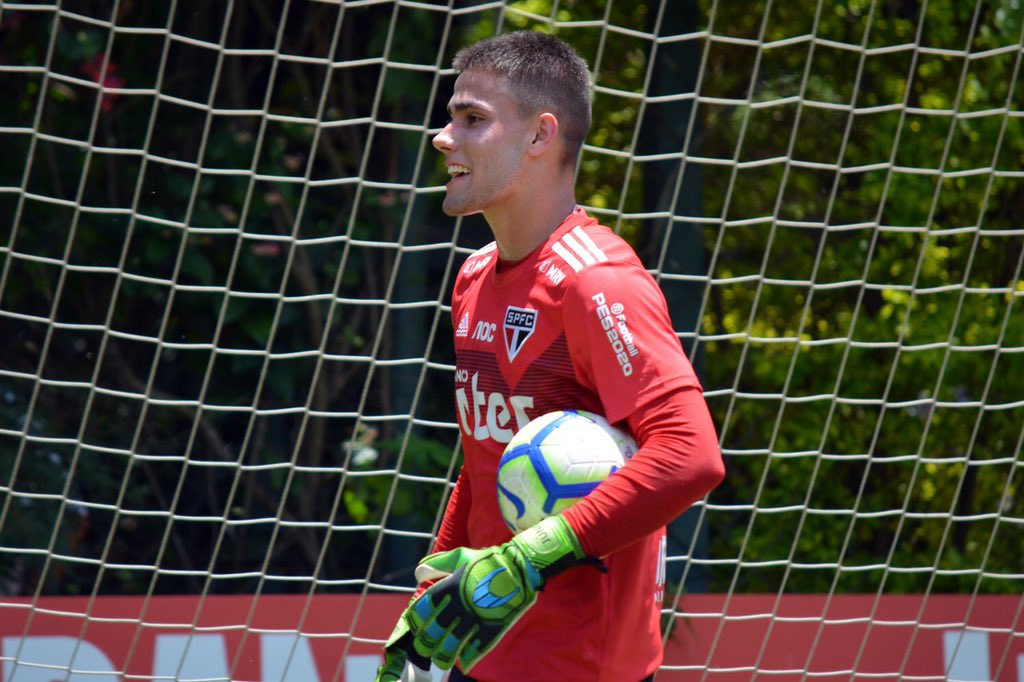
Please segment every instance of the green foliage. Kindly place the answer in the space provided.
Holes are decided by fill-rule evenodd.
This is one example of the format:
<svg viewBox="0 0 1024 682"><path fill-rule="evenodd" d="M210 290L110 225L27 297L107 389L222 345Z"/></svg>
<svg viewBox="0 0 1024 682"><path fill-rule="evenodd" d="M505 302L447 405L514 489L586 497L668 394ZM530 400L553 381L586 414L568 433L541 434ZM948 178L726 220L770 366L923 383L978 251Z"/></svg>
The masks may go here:
<svg viewBox="0 0 1024 682"><path fill-rule="evenodd" d="M728 53L705 64L716 94L737 100L735 106L710 108L704 156L778 160L753 172L724 170L703 187L708 214L734 221L706 229L707 244L721 244L702 320L705 333L722 336L702 347L707 389L727 391L713 405L725 448L743 454L729 459L729 477L711 501L753 507L751 514L712 513L713 554L745 562L742 570L718 571L714 582L754 590L920 591L924 589L1015 591L1012 580L978 576L1019 573L1018 533L998 515L1020 518L1022 494L1008 461L1020 456L1020 408L1000 410L1020 399L1020 383L1003 376L1017 365L1015 357L998 351L1019 324L1020 242L1013 217L1023 209L1020 179L992 177L991 168L1017 168L1024 151L1024 134L1004 117L1015 61L993 56L974 61L909 52L868 54L801 42L797 48L763 49L756 74L729 68ZM978 53L1018 42L1020 28L1002 26L1011 4L982 5L977 31L968 36L973 3L878 4L869 25L868 3L838 2L824 5L814 32L832 40L871 47L909 45L921 24L924 45ZM798 36L811 29L796 5L773 9L762 40ZM752 37L748 18L761 3L739 4L714 17L713 33ZM776 570L770 561L800 561L808 570ZM865 107L864 113L822 108L813 103ZM761 284L731 279L753 273L773 278ZM803 87L806 105L784 102ZM865 109L904 103L914 111ZM978 118L955 118L951 110L979 112Z"/></svg>
<svg viewBox="0 0 1024 682"><path fill-rule="evenodd" d="M1022 500L1019 477L1022 353L1023 339L1020 215L1024 215L1024 134L1018 73L1021 15L1017 1L969 2L893 3L841 0L820 4L747 2L625 2L523 0L451 16L411 4L293 2L286 18L280 2L216 3L180 0L172 18L165 3L121 2L116 25L160 30L110 32L110 2L82 0L74 12L100 24L40 9L0 10L4 64L48 68L67 77L46 79L35 69L2 72L0 118L0 269L0 486L0 578L9 593L124 593L201 591L211 570L210 591L308 590L308 578L404 582L427 542L381 532L379 526L426 535L435 528L457 445L453 430L422 426L451 420L450 328L437 302L445 300L451 245L481 246L469 220L454 235L433 194L402 189L440 185L444 170L418 125L439 126L452 81L433 77L460 46L508 29L557 30L594 66L594 123L581 159L578 198L634 243L648 264L668 275L710 275L709 286L673 292L674 279L662 279L679 331L704 335L692 349L727 453L728 476L706 517L712 557L724 561L710 569L710 589L816 591L1013 590L1001 575L1020 573ZM333 58L332 66L270 57L280 31L282 53ZM690 36L653 47L642 35L660 22L660 36ZM45 561L44 550L91 561ZM696 91L704 100L648 98ZM635 216L672 210L675 220Z"/></svg>
<svg viewBox="0 0 1024 682"><path fill-rule="evenodd" d="M433 486L417 494L392 475L382 476L368 476L365 480L365 485L351 485L343 494L345 509L355 524L373 523L386 508L401 519L401 524L412 529L430 529L439 518L439 510L443 496L440 488ZM410 474L428 475L448 471L452 456L451 449L439 441L414 436L405 444L399 439L388 439L377 443L378 455L390 462L397 461L402 452L407 452L412 459L403 467L403 471ZM379 460L373 459L362 465L354 466L357 472L379 464Z"/></svg>
<svg viewBox="0 0 1024 682"><path fill-rule="evenodd" d="M19 76L0 82L6 101L3 124L25 128L3 136L2 178L10 190L21 186L35 112L49 138L37 141L26 186L33 195L4 204L1 309L30 318L0 317L0 484L14 489L0 501L1 577L4 591L58 593L121 592L203 591L203 570L249 577L212 580L211 591L255 590L266 571L263 590L306 590L287 576L410 578L381 531L325 532L323 521L431 532L444 494L456 433L413 427L409 416L379 426L378 460L342 469L362 416L413 412L433 420L450 407L450 379L442 373L422 380L422 391L436 398L414 407L410 389L421 379L402 368L370 367L376 358L418 356L435 314L389 312L382 299L436 302L449 254L441 250L403 260L376 243L397 242L414 196L392 190L363 189L356 209L356 177L410 183L421 136L371 130L365 120L422 123L432 81L414 70L383 69L375 58L433 64L441 26L436 14L376 5L345 10L326 3L293 3L281 41L289 55L329 56L357 66L330 69L294 60L273 61L265 56L235 56L194 44L224 40L226 48L272 48L279 30L280 3L237 3L230 18L219 3L178 3L175 17L160 3L124 2L116 25L172 30L191 41L167 41L163 31L121 33L47 11L3 10L0 32L6 62L42 66L53 37L52 71L119 90L97 97L95 88ZM50 565L29 550L52 551L134 568L98 571L85 564ZM403 461L402 469L435 481L419 490L397 483L390 468ZM449 241L448 226L428 223L414 237L427 243ZM109 2L77 2L80 15L109 21ZM20 438L29 414L33 436L67 439L50 447ZM77 384L40 389L36 376ZM80 202L81 212L34 196ZM183 568L182 573L157 576L152 565ZM50 320L93 327L54 328Z"/></svg>

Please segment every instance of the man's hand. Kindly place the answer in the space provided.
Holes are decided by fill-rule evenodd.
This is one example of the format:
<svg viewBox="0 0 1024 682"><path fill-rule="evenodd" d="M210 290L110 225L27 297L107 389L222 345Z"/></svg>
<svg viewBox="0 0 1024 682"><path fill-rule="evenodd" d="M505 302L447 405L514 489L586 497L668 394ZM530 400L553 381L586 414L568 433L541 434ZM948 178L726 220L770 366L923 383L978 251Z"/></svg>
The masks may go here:
<svg viewBox="0 0 1024 682"><path fill-rule="evenodd" d="M386 649L384 665L377 670L376 682L432 682L432 676L429 670L420 667L407 660L407 656L405 652L399 649Z"/></svg>
<svg viewBox="0 0 1024 682"><path fill-rule="evenodd" d="M403 613L385 647L385 655L384 664L379 668L374 682L431 682L432 676L430 672L430 660L416 654L412 647L412 641L407 622Z"/></svg>
<svg viewBox="0 0 1024 682"><path fill-rule="evenodd" d="M404 651L395 648L393 649L385 649L385 657L384 664L377 671L375 682L405 682L405 677L408 665L407 657Z"/></svg>
<svg viewBox="0 0 1024 682"><path fill-rule="evenodd" d="M413 647L418 654L431 658L438 667L449 670L457 660L466 673L498 643L511 626L535 601L537 592L550 577L570 567L595 560L586 557L571 527L560 515L543 520L502 545L478 550L461 548L428 556L421 561L415 572L418 581L438 580L407 608L400 622L411 633Z"/></svg>

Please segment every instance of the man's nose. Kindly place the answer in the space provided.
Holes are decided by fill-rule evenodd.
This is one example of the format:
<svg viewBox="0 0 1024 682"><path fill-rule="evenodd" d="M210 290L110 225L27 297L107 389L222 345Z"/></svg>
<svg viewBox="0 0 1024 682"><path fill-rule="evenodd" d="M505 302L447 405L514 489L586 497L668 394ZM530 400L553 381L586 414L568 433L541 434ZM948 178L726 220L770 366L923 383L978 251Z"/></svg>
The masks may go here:
<svg viewBox="0 0 1024 682"><path fill-rule="evenodd" d="M451 125L450 123L434 136L432 141L434 148L443 153L450 152L454 147L454 141L451 135Z"/></svg>

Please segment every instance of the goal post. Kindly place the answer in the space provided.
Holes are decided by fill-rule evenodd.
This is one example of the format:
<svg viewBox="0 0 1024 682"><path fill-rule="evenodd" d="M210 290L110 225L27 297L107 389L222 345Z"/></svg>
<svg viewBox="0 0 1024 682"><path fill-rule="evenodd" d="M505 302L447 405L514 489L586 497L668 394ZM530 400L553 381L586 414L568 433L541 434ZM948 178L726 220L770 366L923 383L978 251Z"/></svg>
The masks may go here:
<svg viewBox="0 0 1024 682"><path fill-rule="evenodd" d="M463 259L492 238L482 218L448 219L440 209L445 171L430 141L444 123L457 49L497 32L526 29L555 32L591 64L595 121L579 158L578 201L632 243L664 291L677 333L697 369L720 436L727 480L671 527L664 620L666 658L658 680L844 677L1023 680L1024 412L1024 15L1017 0L776 2L772 0L447 0L27 0L0 5L0 679L367 679L396 608L412 593L412 566L431 546L460 463L449 291Z"/></svg>

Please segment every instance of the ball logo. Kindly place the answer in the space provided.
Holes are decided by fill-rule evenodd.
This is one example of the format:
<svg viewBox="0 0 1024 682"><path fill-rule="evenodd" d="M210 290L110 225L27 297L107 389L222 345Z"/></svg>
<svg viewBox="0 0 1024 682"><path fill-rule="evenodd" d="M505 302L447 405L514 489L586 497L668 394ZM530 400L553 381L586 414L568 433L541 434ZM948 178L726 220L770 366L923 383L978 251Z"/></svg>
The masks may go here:
<svg viewBox="0 0 1024 682"><path fill-rule="evenodd" d="M505 342L509 361L513 360L534 331L537 319L537 310L508 306L505 316L503 326Z"/></svg>

